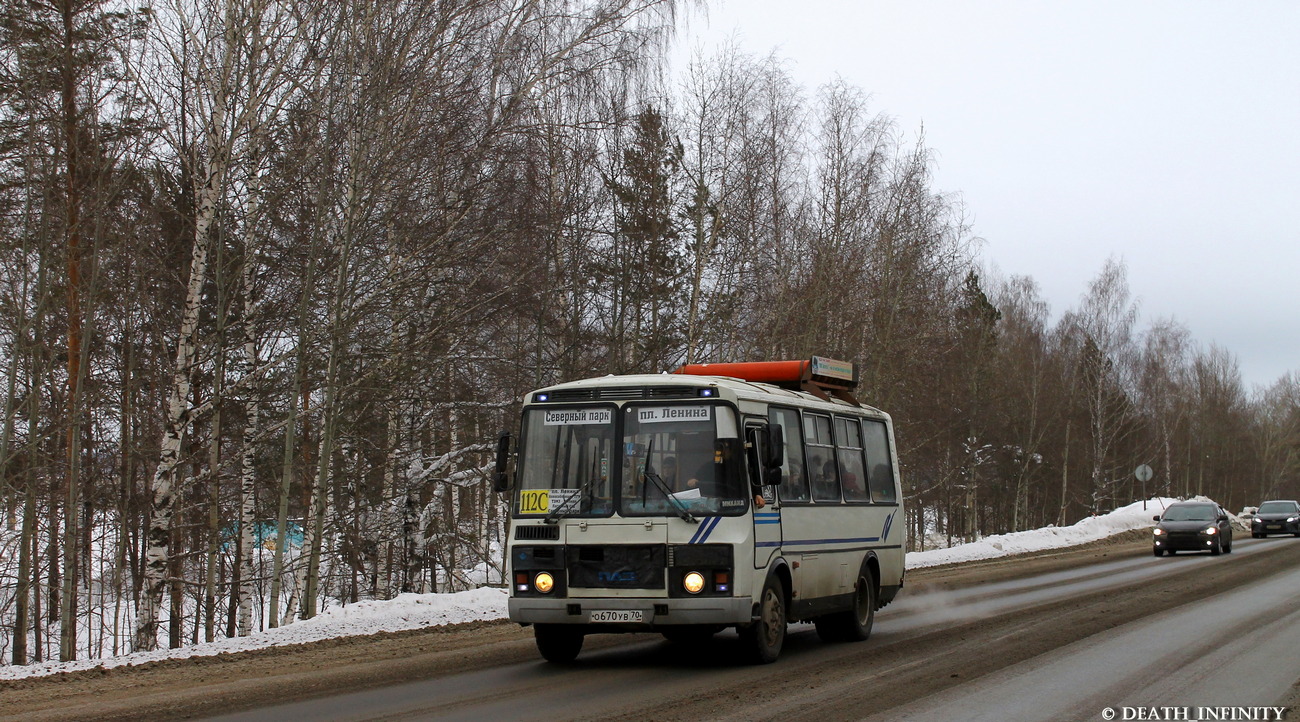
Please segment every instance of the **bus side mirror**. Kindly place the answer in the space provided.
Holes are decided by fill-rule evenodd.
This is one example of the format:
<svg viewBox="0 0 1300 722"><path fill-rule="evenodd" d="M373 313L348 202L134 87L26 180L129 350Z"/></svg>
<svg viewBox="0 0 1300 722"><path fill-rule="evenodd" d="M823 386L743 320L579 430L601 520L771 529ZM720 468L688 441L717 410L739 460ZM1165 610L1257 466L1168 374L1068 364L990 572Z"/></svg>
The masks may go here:
<svg viewBox="0 0 1300 722"><path fill-rule="evenodd" d="M766 428L766 442L764 446L765 457L762 465L767 469L778 469L783 466L785 445L784 440L783 427L777 424L769 424Z"/></svg>
<svg viewBox="0 0 1300 722"><path fill-rule="evenodd" d="M502 431L498 437L493 484L494 491L502 493L510 490L512 480L508 470L508 464L512 437L508 431Z"/></svg>

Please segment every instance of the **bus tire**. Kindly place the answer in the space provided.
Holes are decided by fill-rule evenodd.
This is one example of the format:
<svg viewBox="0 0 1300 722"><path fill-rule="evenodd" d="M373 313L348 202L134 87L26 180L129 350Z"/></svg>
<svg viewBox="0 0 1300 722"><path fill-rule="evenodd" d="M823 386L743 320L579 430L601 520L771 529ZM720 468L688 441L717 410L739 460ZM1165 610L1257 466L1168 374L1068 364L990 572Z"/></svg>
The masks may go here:
<svg viewBox="0 0 1300 722"><path fill-rule="evenodd" d="M817 618L813 620L819 637L825 642L854 642L863 641L869 638L874 624L874 614L878 606L874 574L864 563L857 579L853 596L853 605L851 609Z"/></svg>
<svg viewBox="0 0 1300 722"><path fill-rule="evenodd" d="M776 661L781 651L786 634L786 601L784 585L780 578L775 575L769 575L761 593L759 603L759 618L749 625L740 629L739 634L746 657L752 662L758 664L768 664Z"/></svg>
<svg viewBox="0 0 1300 722"><path fill-rule="evenodd" d="M568 625L544 624L535 624L535 640L541 656L549 662L561 664L569 663L575 660L582 648L584 637L581 629Z"/></svg>

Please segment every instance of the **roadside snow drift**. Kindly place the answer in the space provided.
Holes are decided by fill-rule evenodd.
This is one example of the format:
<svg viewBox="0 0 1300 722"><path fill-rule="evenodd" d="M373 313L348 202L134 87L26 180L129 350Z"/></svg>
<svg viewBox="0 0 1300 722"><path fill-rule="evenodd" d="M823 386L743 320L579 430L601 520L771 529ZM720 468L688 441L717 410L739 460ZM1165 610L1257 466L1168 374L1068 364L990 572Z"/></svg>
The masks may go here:
<svg viewBox="0 0 1300 722"><path fill-rule="evenodd" d="M1132 503L1107 514L1086 518L1070 526L1062 527L1051 526L1044 528L985 537L977 541L948 548L907 553L906 564L908 570L944 564L995 558L1018 554L1075 546L1134 529L1151 528L1154 523L1151 517L1162 514L1166 506L1178 500L1170 498L1156 498ZM1202 496L1193 500L1210 501Z"/></svg>

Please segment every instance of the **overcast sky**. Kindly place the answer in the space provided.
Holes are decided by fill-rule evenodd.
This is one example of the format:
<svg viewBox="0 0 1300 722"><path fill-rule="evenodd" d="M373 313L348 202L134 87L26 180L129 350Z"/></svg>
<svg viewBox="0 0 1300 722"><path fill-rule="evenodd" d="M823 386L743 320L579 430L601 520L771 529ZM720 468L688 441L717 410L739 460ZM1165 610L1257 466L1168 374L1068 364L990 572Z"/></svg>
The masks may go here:
<svg viewBox="0 0 1300 722"><path fill-rule="evenodd" d="M960 194L982 244L981 259L1003 273L1033 276L1056 317L1077 303L1108 257L1123 260L1146 327L1155 318L1176 318L1203 347L1216 342L1236 355L1248 389L1300 368L1300 1L1288 0L711 0L707 18L694 15L680 45L710 51L729 37L750 54L776 53L809 92L838 75L871 94L874 110L892 117L912 140L924 126L925 142L936 154L935 188Z"/></svg>

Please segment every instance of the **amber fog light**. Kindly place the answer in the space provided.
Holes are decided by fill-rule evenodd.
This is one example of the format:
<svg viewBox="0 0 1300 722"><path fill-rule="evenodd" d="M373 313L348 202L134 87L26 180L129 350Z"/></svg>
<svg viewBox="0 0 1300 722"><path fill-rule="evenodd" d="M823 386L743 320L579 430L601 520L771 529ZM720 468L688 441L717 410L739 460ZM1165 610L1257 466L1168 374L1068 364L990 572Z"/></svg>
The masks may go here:
<svg viewBox="0 0 1300 722"><path fill-rule="evenodd" d="M539 592L545 594L550 593L554 587L554 580L552 575L547 572L539 572L534 579L534 588Z"/></svg>
<svg viewBox="0 0 1300 722"><path fill-rule="evenodd" d="M704 588L705 580L703 575L699 572L693 571L686 574L683 578L683 588L688 592L692 594L698 594Z"/></svg>

